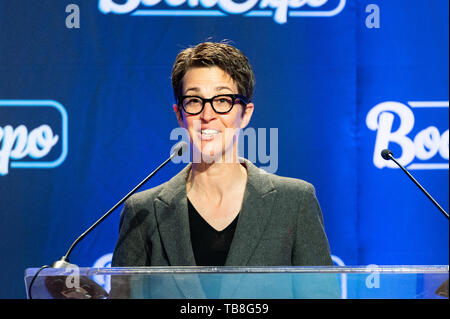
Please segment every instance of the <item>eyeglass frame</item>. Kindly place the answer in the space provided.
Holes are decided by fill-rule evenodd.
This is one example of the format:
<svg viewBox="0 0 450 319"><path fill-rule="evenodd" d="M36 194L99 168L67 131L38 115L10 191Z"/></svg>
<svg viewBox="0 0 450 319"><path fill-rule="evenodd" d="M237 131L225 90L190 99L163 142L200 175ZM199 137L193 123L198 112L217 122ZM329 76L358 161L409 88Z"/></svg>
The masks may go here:
<svg viewBox="0 0 450 319"><path fill-rule="evenodd" d="M236 103L236 100L239 99L239 100L244 107L246 107L250 102L246 97L240 94L220 94L208 99L207 98L203 98L199 96L192 95L178 96L177 101L178 106L182 108L184 112L190 115L197 115L201 113L204 109L207 102L209 102L211 106L215 113L220 114L225 114L230 112L233 108ZM232 97L232 104L229 110L225 112L219 112L214 108L213 101L216 98L221 96ZM197 98L201 100L202 102L202 107L199 112L194 113L188 112L186 110L183 105L183 101L187 98Z"/></svg>

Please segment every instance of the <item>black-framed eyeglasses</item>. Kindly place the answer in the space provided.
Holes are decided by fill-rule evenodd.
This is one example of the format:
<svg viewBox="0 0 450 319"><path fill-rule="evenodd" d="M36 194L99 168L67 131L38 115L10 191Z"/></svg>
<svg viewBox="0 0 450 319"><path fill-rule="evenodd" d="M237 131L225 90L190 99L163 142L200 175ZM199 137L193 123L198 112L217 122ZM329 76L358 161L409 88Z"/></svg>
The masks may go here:
<svg viewBox="0 0 450 319"><path fill-rule="evenodd" d="M216 113L221 114L229 113L235 104L241 104L245 106L249 103L248 99L242 95L238 94L221 94L208 99L197 96L182 96L178 97L178 105L183 108L186 113L192 115L196 115L202 112L204 108L206 103L209 102Z"/></svg>

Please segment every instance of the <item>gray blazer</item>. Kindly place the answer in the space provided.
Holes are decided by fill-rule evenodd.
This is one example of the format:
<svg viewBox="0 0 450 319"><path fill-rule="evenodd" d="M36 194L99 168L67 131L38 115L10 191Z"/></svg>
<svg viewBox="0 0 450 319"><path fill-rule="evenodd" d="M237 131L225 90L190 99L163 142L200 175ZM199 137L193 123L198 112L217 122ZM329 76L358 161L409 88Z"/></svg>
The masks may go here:
<svg viewBox="0 0 450 319"><path fill-rule="evenodd" d="M242 159L247 169L248 177L243 202L225 266L273 266L332 265L328 241L324 229L322 215L313 186L305 181L269 174L253 165L250 161ZM112 262L112 267L139 266L195 266L196 264L191 244L186 189L186 181L192 164L189 164L179 173L168 181L154 188L135 194L127 200L121 213L119 237L114 252Z"/></svg>

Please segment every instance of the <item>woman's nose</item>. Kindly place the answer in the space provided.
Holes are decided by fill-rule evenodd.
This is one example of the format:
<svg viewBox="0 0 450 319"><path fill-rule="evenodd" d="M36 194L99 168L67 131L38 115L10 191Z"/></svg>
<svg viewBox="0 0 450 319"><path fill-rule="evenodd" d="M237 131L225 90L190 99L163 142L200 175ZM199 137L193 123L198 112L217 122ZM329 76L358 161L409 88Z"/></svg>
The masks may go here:
<svg viewBox="0 0 450 319"><path fill-rule="evenodd" d="M216 115L215 111L213 110L211 102L206 102L204 107L200 115L201 115L201 119L208 121L212 120Z"/></svg>

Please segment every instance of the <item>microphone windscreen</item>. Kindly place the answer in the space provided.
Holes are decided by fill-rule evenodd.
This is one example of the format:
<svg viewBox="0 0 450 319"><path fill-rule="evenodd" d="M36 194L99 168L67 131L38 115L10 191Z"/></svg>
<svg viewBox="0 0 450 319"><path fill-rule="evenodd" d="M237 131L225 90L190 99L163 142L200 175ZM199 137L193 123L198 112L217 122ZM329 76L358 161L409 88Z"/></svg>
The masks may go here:
<svg viewBox="0 0 450 319"><path fill-rule="evenodd" d="M185 153L188 148L188 144L186 142L182 141L178 143L173 147L173 150L172 155L175 156L180 156Z"/></svg>
<svg viewBox="0 0 450 319"><path fill-rule="evenodd" d="M381 156L384 158L382 159L389 160L392 158L389 156L393 156L392 152L389 149L385 149L381 151Z"/></svg>

